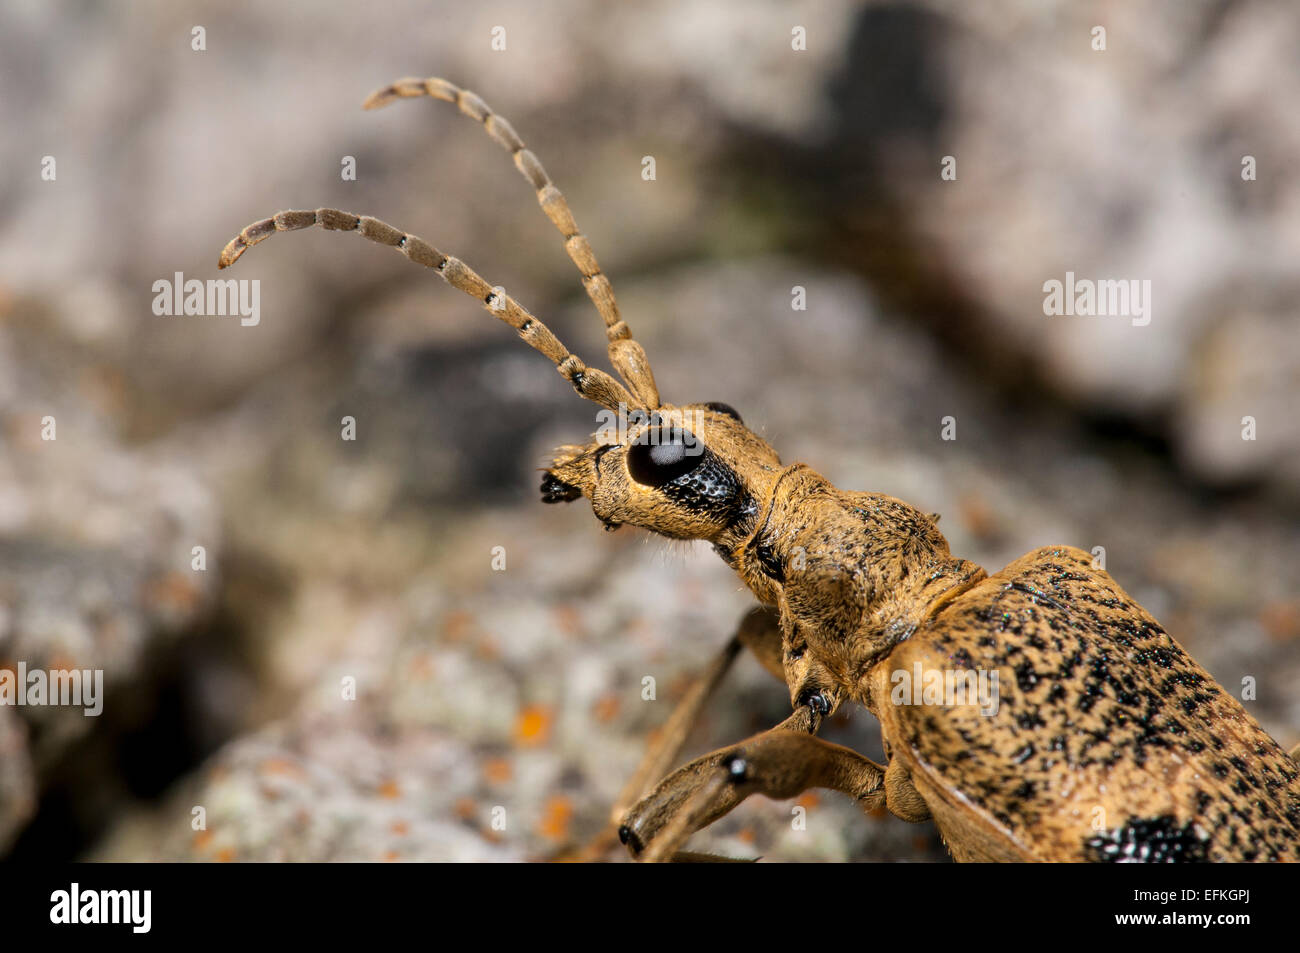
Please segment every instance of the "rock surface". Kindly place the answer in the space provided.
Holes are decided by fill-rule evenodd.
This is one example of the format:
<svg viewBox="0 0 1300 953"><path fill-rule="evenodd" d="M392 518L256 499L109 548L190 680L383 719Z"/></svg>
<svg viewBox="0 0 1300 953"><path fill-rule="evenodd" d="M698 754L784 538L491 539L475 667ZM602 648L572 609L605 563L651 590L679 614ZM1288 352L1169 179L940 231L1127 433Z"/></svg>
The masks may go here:
<svg viewBox="0 0 1300 953"><path fill-rule="evenodd" d="M1259 3L1139 5L1106 10L1107 52L1089 49L1090 17L1062 1L994 13L970 5L803 3L739 8L722 0L623 8L586 0L462 9L413 3L240 7L207 1L79 11L75 29L57 6L19 5L0 13L1 121L24 133L0 141L0 247L0 663L104 668L108 696L100 719L69 708L0 709L0 855L131 860L525 860L554 856L594 835L652 733L750 603L708 548L600 530L585 506L539 507L536 472L554 446L586 436L596 420L546 363L469 301L389 252L337 234L275 235L227 275L261 281L260 320L153 314L155 281L215 277L216 251L245 224L279 209L329 205L376 214L462 257L546 320L575 353L603 365L604 335L556 236L502 151L447 104L418 102L362 113L364 94L402 75L442 74L472 87L509 118L567 194L669 399L728 401L789 460L805 460L841 486L887 492L939 513L953 550L993 570L1037 545L1104 547L1108 569L1230 690L1256 689L1248 707L1285 746L1300 740L1300 538L1294 281L1296 184L1278 171L1294 165L1297 12ZM864 816L844 798L824 793L780 805L755 799L691 841L696 849L776 860L937 860L947 856L931 826ZM769 727L790 711L786 689L742 657L689 743L690 756ZM1042 282L1065 272L1153 280L1152 324L1042 315ZM882 758L874 719L859 711L836 717L825 736ZM1239 178L1244 153L1259 158L1257 181ZM792 25L807 27L808 50L790 50ZM507 52L489 49L494 25L507 27ZM955 183L937 175L947 154L958 159ZM1245 415L1257 418L1259 440L1240 440ZM39 179L43 156L57 158L57 180ZM356 158L357 180L339 177L344 156Z"/></svg>

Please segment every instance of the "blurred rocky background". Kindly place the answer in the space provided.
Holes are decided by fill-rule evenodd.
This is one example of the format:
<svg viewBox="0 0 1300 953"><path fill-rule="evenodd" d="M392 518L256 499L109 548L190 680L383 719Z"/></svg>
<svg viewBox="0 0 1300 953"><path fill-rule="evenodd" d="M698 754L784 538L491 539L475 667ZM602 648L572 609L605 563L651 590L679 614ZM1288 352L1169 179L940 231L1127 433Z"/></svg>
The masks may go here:
<svg viewBox="0 0 1300 953"><path fill-rule="evenodd" d="M377 215L460 256L539 315L580 355L603 365L603 331L552 228L501 149L449 105L419 100L364 114L364 95L400 76L442 75L478 92L513 123L570 199L670 400L727 400L789 460L805 460L845 488L884 491L940 513L953 550L993 570L1039 544L1104 546L1108 569L1230 690L1258 681L1250 709L1284 746L1300 741L1300 339L1295 308L1300 240L1300 7L1271 2L740 2L420 4L140 2L125 6L15 0L0 17L0 562L0 666L103 668L105 710L0 707L0 857L144 860L524 860L558 855L595 834L653 732L750 603L708 548L601 530L585 504L538 506L537 471L552 447L593 431L594 417L542 359L471 302L392 253L343 234L279 235L247 256L230 277L261 280L261 320L153 314L154 281L214 277L217 252L244 225L280 209L331 205ZM791 829L791 805L755 799L691 842L698 849L775 860L939 860L946 856L931 826L863 816L841 796L806 795L807 829ZM785 688L742 657L691 740L691 756L772 725L790 710ZM1042 283L1065 275L1152 281L1152 320L1044 315ZM875 720L861 710L837 717L827 736L880 758ZM357 440L340 439L342 417L357 419ZM957 440L939 438L945 416L957 418Z"/></svg>

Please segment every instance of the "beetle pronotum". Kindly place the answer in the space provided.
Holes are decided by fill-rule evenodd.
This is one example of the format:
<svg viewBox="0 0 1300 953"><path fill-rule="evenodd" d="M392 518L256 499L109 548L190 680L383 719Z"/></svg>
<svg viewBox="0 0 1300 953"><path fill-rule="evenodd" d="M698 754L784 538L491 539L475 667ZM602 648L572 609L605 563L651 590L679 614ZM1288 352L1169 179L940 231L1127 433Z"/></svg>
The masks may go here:
<svg viewBox="0 0 1300 953"><path fill-rule="evenodd" d="M509 152L558 230L607 329L609 357L622 382L572 355L543 323L460 261L382 221L336 210L286 211L246 227L220 254L223 269L273 232L311 227L350 231L400 250L476 300L552 361L580 395L625 419L629 425L559 449L541 481L545 503L587 498L607 529L629 524L672 538L706 540L760 601L675 713L614 807L613 820L633 855L645 860L678 859L684 839L755 793L784 799L816 785L845 793L867 810L882 807L911 822L932 818L958 860L1296 860L1300 847L1300 773L1296 761L1087 554L1072 547L1039 548L992 575L951 553L933 518L898 498L839 490L803 463L788 465L724 403L662 403L648 360L622 319L612 289L564 198L510 125L473 93L436 79L403 79L369 97L366 108L421 95L455 103ZM794 713L769 730L695 760L660 779L677 755L690 725L732 660L745 646L788 687ZM883 766L815 736L824 719L847 701L864 706L880 719L887 761ZM970 684L970 674L996 677L996 706L897 692L901 673L941 673L944 686Z"/></svg>

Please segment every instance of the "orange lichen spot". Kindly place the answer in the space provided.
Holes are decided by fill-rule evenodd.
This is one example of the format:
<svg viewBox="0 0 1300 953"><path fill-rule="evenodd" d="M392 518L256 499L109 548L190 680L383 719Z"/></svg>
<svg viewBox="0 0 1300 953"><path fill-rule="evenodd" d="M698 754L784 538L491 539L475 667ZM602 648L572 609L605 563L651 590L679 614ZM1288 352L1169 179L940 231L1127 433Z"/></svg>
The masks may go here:
<svg viewBox="0 0 1300 953"><path fill-rule="evenodd" d="M223 847L215 854L215 860L220 863L232 863L235 859L236 853L233 847Z"/></svg>
<svg viewBox="0 0 1300 953"><path fill-rule="evenodd" d="M568 604L564 604L554 608L553 613L556 625L566 636L577 637L581 635L583 630L581 616L576 607Z"/></svg>
<svg viewBox="0 0 1300 953"><path fill-rule="evenodd" d="M549 738L553 717L553 713L549 707L541 705L529 705L521 709L516 718L514 729L514 737L517 744L527 747L543 745Z"/></svg>
<svg viewBox="0 0 1300 953"><path fill-rule="evenodd" d="M985 497L976 493L966 493L961 496L958 502L958 515L964 526L975 536L986 539L996 535L999 529L997 516Z"/></svg>
<svg viewBox="0 0 1300 953"><path fill-rule="evenodd" d="M756 831L750 827L743 827L735 835L737 839L746 844L753 844L756 839Z"/></svg>
<svg viewBox="0 0 1300 953"><path fill-rule="evenodd" d="M475 642L474 649L476 656L486 661L496 661L502 656L499 648L495 641L489 636L486 635Z"/></svg>
<svg viewBox="0 0 1300 953"><path fill-rule="evenodd" d="M1277 642L1289 642L1300 638L1300 602L1276 602L1266 605L1260 612L1259 621L1268 637Z"/></svg>
<svg viewBox="0 0 1300 953"><path fill-rule="evenodd" d="M204 830L196 833L192 841L192 849L197 852L203 852L209 847L213 839L212 831Z"/></svg>
<svg viewBox="0 0 1300 953"><path fill-rule="evenodd" d="M465 610L451 610L444 615L441 628L443 640L449 643L458 644L466 641L475 624L472 614Z"/></svg>
<svg viewBox="0 0 1300 953"><path fill-rule="evenodd" d="M599 722L608 723L616 718L621 708L621 704L617 695L613 693L607 693L599 698L594 704L592 710L593 717Z"/></svg>
<svg viewBox="0 0 1300 953"><path fill-rule="evenodd" d="M269 775L302 775L302 770L298 764L286 758L269 758L262 761L259 766L261 773Z"/></svg>
<svg viewBox="0 0 1300 953"><path fill-rule="evenodd" d="M378 796L385 799L398 799L401 795L401 791L399 786L396 781L392 779L388 779L381 783L377 789Z"/></svg>
<svg viewBox="0 0 1300 953"><path fill-rule="evenodd" d="M431 654L426 652L422 652L415 655L410 662L409 669L413 677L423 680L431 678L434 673L435 668Z"/></svg>
<svg viewBox="0 0 1300 953"><path fill-rule="evenodd" d="M818 806L820 802L820 796L814 791L808 791L803 793L800 797L796 799L795 804L809 810Z"/></svg>
<svg viewBox="0 0 1300 953"><path fill-rule="evenodd" d="M179 572L170 572L146 582L144 589L144 599L151 606L157 608L169 608L190 612L197 607L200 597L200 590L186 574Z"/></svg>
<svg viewBox="0 0 1300 953"><path fill-rule="evenodd" d="M78 379L77 386L80 393L86 400L97 406L115 414L125 409L129 394L126 377L121 370L106 364L98 364L83 369Z"/></svg>
<svg viewBox="0 0 1300 953"><path fill-rule="evenodd" d="M407 822L399 820L400 821L394 821L390 826L390 832L397 836L405 836L409 831L409 826Z"/></svg>
<svg viewBox="0 0 1300 953"><path fill-rule="evenodd" d="M513 770L510 761L505 758L497 757L487 759L482 766L482 772L485 780L492 784L502 784L510 781L513 775Z"/></svg>
<svg viewBox="0 0 1300 953"><path fill-rule="evenodd" d="M649 623L645 618L639 616L628 621L624 628L624 638L640 642L648 639L652 636L653 631Z"/></svg>
<svg viewBox="0 0 1300 953"><path fill-rule="evenodd" d="M457 799L453 805L453 809L458 818L466 821L473 820L478 812L478 803L472 798L465 796Z"/></svg>
<svg viewBox="0 0 1300 953"><path fill-rule="evenodd" d="M399 860L400 856L398 852L391 850L384 852L382 860L386 862L393 862Z"/></svg>
<svg viewBox="0 0 1300 953"><path fill-rule="evenodd" d="M40 441L38 434L41 426L41 416L37 414L27 414L13 413L0 421L0 425L4 425L6 441L24 449L34 448Z"/></svg>
<svg viewBox="0 0 1300 953"><path fill-rule="evenodd" d="M543 813L537 828L540 835L552 841L562 841L567 839L570 825L574 811L572 802L569 798L562 795L557 795L548 799L544 807Z"/></svg>

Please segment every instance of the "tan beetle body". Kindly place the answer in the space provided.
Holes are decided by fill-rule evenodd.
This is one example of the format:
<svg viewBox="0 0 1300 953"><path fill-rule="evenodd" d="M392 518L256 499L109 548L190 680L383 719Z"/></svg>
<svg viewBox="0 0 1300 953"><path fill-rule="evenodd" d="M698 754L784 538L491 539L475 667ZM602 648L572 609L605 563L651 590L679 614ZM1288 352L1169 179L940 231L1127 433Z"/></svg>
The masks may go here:
<svg viewBox="0 0 1300 953"><path fill-rule="evenodd" d="M780 799L819 785L846 793L868 810L883 807L910 821L933 818L957 860L1295 860L1300 849L1300 772L1295 761L1085 553L1068 547L1035 550L994 575L951 554L934 518L890 496L840 491L805 465L789 466L725 404L664 405L644 352L622 320L610 286L559 191L513 129L478 97L441 79L406 79L374 94L367 107L422 95L454 102L509 151L559 231L607 328L610 360L623 383L571 355L543 323L458 260L379 220L330 209L282 213L247 227L221 254L223 268L273 232L315 226L350 231L398 249L477 300L550 360L580 395L617 414L627 427L557 451L541 485L547 503L586 498L607 529L632 524L672 538L708 540L761 602L677 710L613 809L611 827L642 860L689 859L679 849L686 838L756 792ZM695 760L664 777L708 695L743 646L788 686L794 713L773 729ZM880 719L888 762L885 767L814 736L825 717L846 701L863 705ZM935 698L907 682L933 684L938 672ZM600 856L609 839L602 836L585 856ZM972 688L992 684L997 698Z"/></svg>

